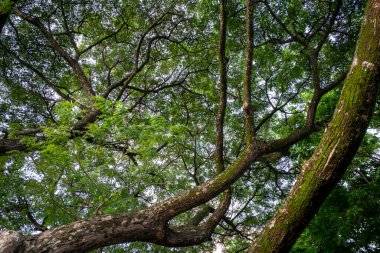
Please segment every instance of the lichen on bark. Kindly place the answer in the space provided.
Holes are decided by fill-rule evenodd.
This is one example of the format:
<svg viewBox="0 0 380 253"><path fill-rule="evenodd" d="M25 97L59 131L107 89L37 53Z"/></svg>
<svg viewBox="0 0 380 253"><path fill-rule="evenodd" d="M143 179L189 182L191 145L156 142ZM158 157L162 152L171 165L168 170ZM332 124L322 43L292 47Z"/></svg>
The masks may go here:
<svg viewBox="0 0 380 253"><path fill-rule="evenodd" d="M368 1L355 53L349 74L346 78L339 102L333 117L314 154L303 166L302 172L285 201L274 217L263 230L249 252L261 253L266 252L288 252L298 237L309 222L331 190L344 173L357 150L368 126L374 107L380 79L380 25L380 4L375 0Z"/></svg>

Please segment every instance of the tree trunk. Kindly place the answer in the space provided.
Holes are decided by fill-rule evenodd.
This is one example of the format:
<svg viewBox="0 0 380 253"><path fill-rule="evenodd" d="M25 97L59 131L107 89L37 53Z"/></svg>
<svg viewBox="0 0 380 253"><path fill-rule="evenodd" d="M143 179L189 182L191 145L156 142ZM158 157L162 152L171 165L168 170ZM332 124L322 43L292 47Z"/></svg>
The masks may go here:
<svg viewBox="0 0 380 253"><path fill-rule="evenodd" d="M311 158L303 166L302 172L282 206L272 220L268 222L249 252L261 253L268 252L288 252L319 208L332 189L341 178L355 154L362 140L368 126L375 104L376 96L379 84L380 60L380 0L369 0L367 5L354 57L350 71L345 81L341 96L332 120L329 125L318 147Z"/></svg>
<svg viewBox="0 0 380 253"><path fill-rule="evenodd" d="M345 82L340 101L334 116L317 150L311 159L304 165L304 169L283 206L274 218L263 231L253 248L250 252L283 252L288 251L328 194L344 172L355 153L366 130L373 110L379 79L379 72L380 2L373 0L369 0L354 60L349 74ZM311 133L313 129L308 127L281 141L267 142L257 142L249 145L236 161L213 179L162 203L134 213L114 215L97 216L86 220L81 220L48 230L36 236L25 238L14 232L7 231L0 234L0 252L82 252L117 243L137 241L149 242L172 247L195 245L210 239L210 230L206 230L200 226L190 226L174 229L169 227L168 221L175 216L194 207L205 203L224 191L239 178L249 168L253 161L265 154L280 151L285 147L289 146Z"/></svg>

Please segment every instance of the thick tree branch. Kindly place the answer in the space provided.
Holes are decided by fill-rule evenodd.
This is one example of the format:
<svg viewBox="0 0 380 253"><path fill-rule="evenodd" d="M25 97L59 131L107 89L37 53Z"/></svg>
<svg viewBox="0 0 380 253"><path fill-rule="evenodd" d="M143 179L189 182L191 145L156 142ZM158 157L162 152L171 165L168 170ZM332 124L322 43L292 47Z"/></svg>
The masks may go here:
<svg viewBox="0 0 380 253"><path fill-rule="evenodd" d="M187 226L198 226L208 215L214 211L215 210L212 210L210 206L206 205L202 205L204 206L201 206L199 211L187 222Z"/></svg>
<svg viewBox="0 0 380 253"><path fill-rule="evenodd" d="M9 16L9 13L0 13L0 35L2 32L2 30L5 25L6 22Z"/></svg>
<svg viewBox="0 0 380 253"><path fill-rule="evenodd" d="M14 151L27 151L27 146L21 143L19 139L0 139L0 155L4 155L9 152Z"/></svg>
<svg viewBox="0 0 380 253"><path fill-rule="evenodd" d="M23 252L23 247L24 239L23 235L17 232L8 230L6 230L0 233L0 252L12 253L16 253Z"/></svg>
<svg viewBox="0 0 380 253"><path fill-rule="evenodd" d="M9 244L13 247L11 252L21 251L18 241L23 240L23 252L82 252L113 244L137 241L154 243L171 247L176 246L185 246L198 244L210 239L210 233L219 222L228 205L228 197L220 205L204 226L169 227L168 222L174 217L197 206L201 205L216 197L223 192L249 169L254 161L266 154L281 150L291 145L315 131L314 116L319 100L324 91L316 90L310 106L305 127L281 140L266 142L258 140L247 145L245 151L229 166L212 179L170 199L141 211L123 214L98 216L78 221L51 229L33 237L25 239L15 233L5 232L0 234L0 249L9 250ZM370 0L369 5L373 5L375 10L365 21L363 27L374 26L378 30L368 29L363 34L375 34L374 39L370 36L364 39L359 39L357 53L343 90L341 102L326 133L322 143L326 143L326 148L322 145L318 148L315 155L304 167L305 169L284 206L278 213L278 218L269 224L258 242L263 242L267 245L274 242L279 242L280 246L275 245L273 249L287 250L294 241L300 229L306 225L302 221L309 218L321 202L320 197L324 197L342 173L342 171L335 172L334 168L340 170L346 166L356 150L368 124L376 95L376 88L379 84L379 46L379 26L373 24L379 24L380 5L374 0ZM88 116L79 122L72 130L73 136L79 136L89 122L95 121L100 111L91 111ZM315 178L321 179L318 186L314 187ZM264 249L261 245L257 244L254 249ZM305 210L306 214L298 215L301 210ZM304 196L308 196L307 200L299 199ZM273 232L272 227L280 229ZM283 229L289 227L289 232ZM225 59L221 64L226 64ZM313 170L316 166L318 171ZM277 252L273 250L268 252Z"/></svg>
<svg viewBox="0 0 380 253"><path fill-rule="evenodd" d="M321 88L320 87L320 76L319 61L318 56L319 58L319 51L318 51L313 48L309 48L309 54L311 70L312 80L312 85L314 89L314 93L319 93Z"/></svg>
<svg viewBox="0 0 380 253"><path fill-rule="evenodd" d="M298 237L346 170L354 156L364 136L374 109L380 82L380 29L378 25L380 21L380 6L377 0L369 0L367 5L351 69L345 81L339 103L332 119L319 145L311 158L304 165L301 173L286 200L275 216L266 226L249 252L259 253L264 252L288 252Z"/></svg>

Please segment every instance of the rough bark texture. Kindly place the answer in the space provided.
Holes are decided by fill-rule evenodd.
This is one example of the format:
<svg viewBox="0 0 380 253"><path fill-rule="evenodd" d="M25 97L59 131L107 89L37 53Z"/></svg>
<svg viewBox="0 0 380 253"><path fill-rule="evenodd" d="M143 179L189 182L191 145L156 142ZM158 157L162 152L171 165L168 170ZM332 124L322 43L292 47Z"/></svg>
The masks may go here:
<svg viewBox="0 0 380 253"><path fill-rule="evenodd" d="M346 80L340 102L333 119L315 154L304 166L304 170L283 207L264 230L256 244L250 251L254 252L283 252L288 251L331 189L339 179L355 153L364 134L371 115L379 79L379 43L380 5L377 1L371 0L368 4L354 61L350 72ZM204 226L187 226L179 228L172 228L167 224L170 219L183 212L200 205L219 195L238 179L251 166L252 162L264 155L274 152L280 152L315 131L313 125L308 125L283 139L270 142L256 141L246 146L246 150L227 168L211 180L179 195L150 208L133 213L114 215L97 216L89 219L76 221L72 223L48 230L36 236L25 238L14 232L6 231L0 234L0 252L19 252L26 253L49 252L83 252L113 244L136 241L149 242L172 247L195 245L210 239L212 229L217 225L218 221L211 220ZM78 128L73 130L81 131L86 124L78 124ZM90 121L97 118L95 111L93 117L89 117ZM220 209L220 214L225 210Z"/></svg>
<svg viewBox="0 0 380 253"><path fill-rule="evenodd" d="M13 231L5 231L1 233L0 234L0 252L5 253L18 253L23 251L23 238L21 234L17 232Z"/></svg>
<svg viewBox="0 0 380 253"><path fill-rule="evenodd" d="M82 220L49 230L35 237L24 240L25 252L31 253L46 252L84 252L91 249L95 249L102 246L137 240L148 241L156 237L159 232L156 228L159 228L158 224L153 224L151 215L142 212L130 214L109 216L101 216L86 220Z"/></svg>
<svg viewBox="0 0 380 253"><path fill-rule="evenodd" d="M212 220L206 223L204 227L198 226L188 226L180 228L171 228L167 225L169 220L179 214L192 208L205 203L211 199L217 196L224 191L244 173L258 156L268 152L268 147L263 144L259 150L249 146L245 152L230 167L210 181L196 187L178 196L163 202L161 204L133 213L114 215L97 216L89 219L76 221L72 223L48 230L38 235L24 240L22 251L8 251L9 252L35 253L40 252L58 253L68 252L82 252L110 245L126 242L140 241L153 243L171 247L197 245L210 239L213 229L219 223Z"/></svg>
<svg viewBox="0 0 380 253"><path fill-rule="evenodd" d="M249 252L261 253L266 252L288 252L311 219L343 174L354 156L366 131L373 111L380 79L380 2L376 0L368 1L355 54L350 71L345 81L341 96L333 118L312 158L305 163L301 174L297 180L286 200L275 216L266 226Z"/></svg>

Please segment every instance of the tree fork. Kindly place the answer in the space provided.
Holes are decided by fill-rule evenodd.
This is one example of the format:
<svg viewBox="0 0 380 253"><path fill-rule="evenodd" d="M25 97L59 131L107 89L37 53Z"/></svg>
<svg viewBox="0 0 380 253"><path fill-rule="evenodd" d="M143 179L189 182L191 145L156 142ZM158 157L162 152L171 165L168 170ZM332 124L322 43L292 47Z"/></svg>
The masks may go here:
<svg viewBox="0 0 380 253"><path fill-rule="evenodd" d="M291 248L333 188L343 175L354 156L363 138L373 113L380 80L380 26L380 2L376 0L369 0L367 5L354 57L349 74L345 80L341 96L333 117L319 145L311 158L304 165L301 173L287 198L272 220L268 222L249 252L255 253L274 252L289 252Z"/></svg>
<svg viewBox="0 0 380 253"><path fill-rule="evenodd" d="M8 252L79 252L118 243L136 241L150 242L171 247L194 245L200 244L209 238L197 227L187 227L183 229L170 229L166 222L171 218L183 212L206 202L221 193L233 183L249 168L253 161L265 154L277 151L285 146L292 145L296 139L306 136L313 131L309 128L303 128L301 132L282 141L280 147L276 146L276 142L263 143L255 142L263 145L249 145L244 153L229 167L213 179L197 187L160 204L135 213L99 216L85 220L81 220L46 231L32 238L24 238L13 232L5 232L0 235L0 250L8 246L1 243L1 239L6 238L6 233L12 233L16 241L23 240L23 249L17 248L10 248ZM352 88L345 88L342 96L345 100L336 111L336 115L342 115L339 119L334 118L326 134L334 140L325 147L321 145L319 149L319 155L315 155L305 166L305 170L299 180L302 184L305 180L313 184L318 173L311 168L319 163L321 169L320 174L328 180L329 172L333 171L336 163L346 165L355 152L368 124L373 106L373 97L376 93L376 84L378 80L378 61L371 58L375 56L379 59L378 50L378 32L373 47L377 48L376 55L373 48L364 47L356 58L345 85ZM292 207L296 209L304 204L296 195L288 199L297 199ZM347 146L341 144L354 145L354 149L349 146L350 152L342 152ZM369 36L367 40L372 40L373 28L367 31ZM358 45L367 45L365 40L359 39ZM297 232L306 225L302 223L300 227L293 226ZM335 173L335 183L343 172ZM373 1L368 3L376 6L378 17L379 6ZM303 194L306 189L301 188L294 192ZM348 85L348 82L359 83L363 86ZM346 115L340 112L349 109L350 113ZM347 130L344 136L339 135L343 129ZM320 207L312 202L314 208ZM342 120L347 123L340 126ZM338 157L338 153L346 157ZM330 140L326 136L323 140ZM272 222L268 227L276 224ZM356 131L350 132L354 127ZM310 220L313 215L308 215ZM320 154L328 154L324 157ZM281 237L278 237L281 245ZM308 202L304 208L307 209ZM352 142L342 142L347 140ZM334 185L330 183L330 188Z"/></svg>

